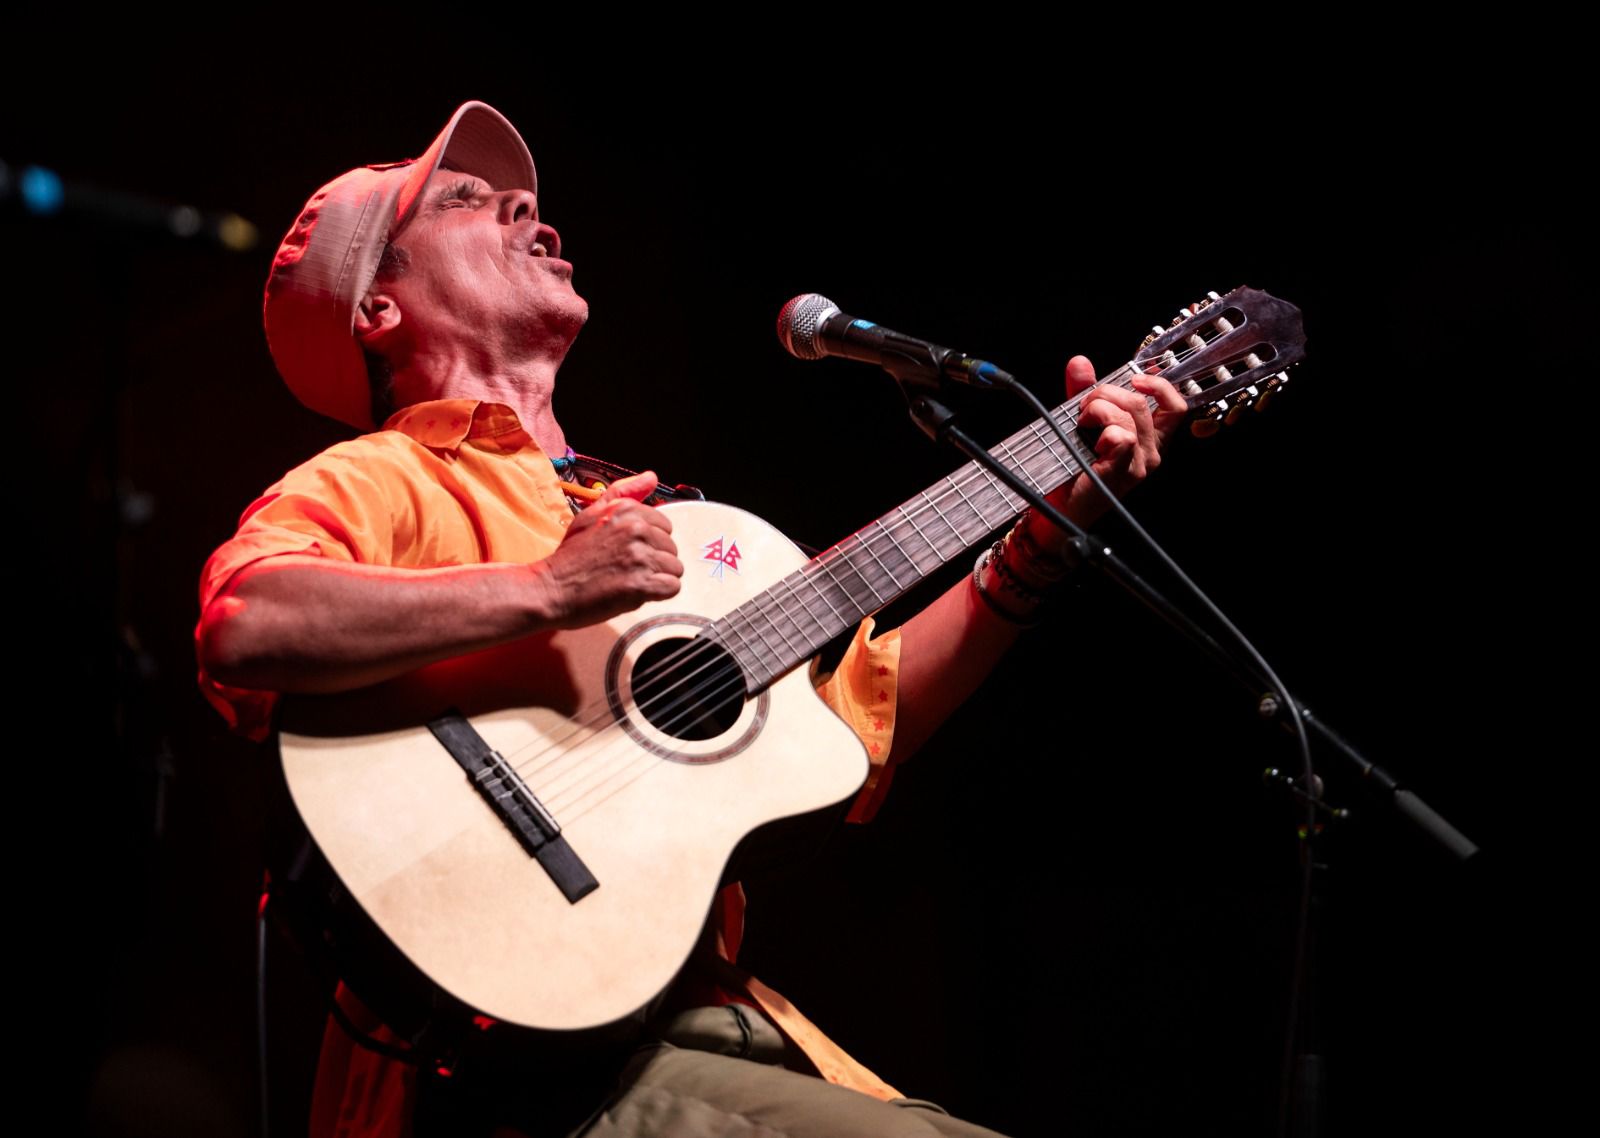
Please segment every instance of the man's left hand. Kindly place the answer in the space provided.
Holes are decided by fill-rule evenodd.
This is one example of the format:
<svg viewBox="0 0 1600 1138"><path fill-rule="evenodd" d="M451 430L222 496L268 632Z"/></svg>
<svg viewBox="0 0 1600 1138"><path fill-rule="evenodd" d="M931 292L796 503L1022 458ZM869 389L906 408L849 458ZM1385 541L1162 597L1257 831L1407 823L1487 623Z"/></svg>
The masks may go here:
<svg viewBox="0 0 1600 1138"><path fill-rule="evenodd" d="M1097 387L1093 365L1085 356L1075 356L1066 367L1066 385L1068 398L1094 387L1081 406L1079 425L1098 430L1093 468L1119 498L1159 466L1163 446L1183 422L1188 410L1186 401L1165 379L1149 374L1132 378L1133 392L1111 383ZM1080 526L1089 527L1110 507L1091 479L1081 474L1049 496L1049 501ZM1064 539L1045 519L1034 519L1034 537L1047 548L1058 547ZM1156 409L1152 410L1147 395L1156 401Z"/></svg>

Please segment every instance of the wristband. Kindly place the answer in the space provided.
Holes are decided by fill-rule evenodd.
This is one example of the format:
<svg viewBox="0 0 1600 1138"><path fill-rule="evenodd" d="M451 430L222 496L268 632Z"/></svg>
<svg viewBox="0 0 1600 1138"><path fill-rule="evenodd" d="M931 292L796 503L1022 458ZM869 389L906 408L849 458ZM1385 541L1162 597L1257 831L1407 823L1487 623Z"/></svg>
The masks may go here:
<svg viewBox="0 0 1600 1138"><path fill-rule="evenodd" d="M980 553L975 563L972 579L975 591L993 613L1009 623L1025 627L1037 624L1036 613L1044 599L1044 595L1023 583L1009 570L1005 560L1006 541L1002 538Z"/></svg>
<svg viewBox="0 0 1600 1138"><path fill-rule="evenodd" d="M1020 516L1007 536L1006 545L1016 553L1011 566L1021 577L1038 587L1047 587L1059 584L1073 575L1076 565L1041 546L1031 531L1032 510L1027 510Z"/></svg>

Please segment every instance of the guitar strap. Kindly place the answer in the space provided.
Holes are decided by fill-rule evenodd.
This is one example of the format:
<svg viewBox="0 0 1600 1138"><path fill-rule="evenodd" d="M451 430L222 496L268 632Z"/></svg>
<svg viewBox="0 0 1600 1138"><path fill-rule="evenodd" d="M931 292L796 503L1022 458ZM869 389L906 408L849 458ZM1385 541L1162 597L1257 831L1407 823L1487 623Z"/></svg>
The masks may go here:
<svg viewBox="0 0 1600 1138"><path fill-rule="evenodd" d="M700 961L726 989L747 994L752 1001L801 1051L827 1082L886 1101L907 1097L849 1054L806 1017L785 997L721 956L707 956Z"/></svg>
<svg viewBox="0 0 1600 1138"><path fill-rule="evenodd" d="M589 456L577 454L569 449L567 456L552 462L562 479L589 488L603 489L613 482L638 473L622 466ZM644 502L652 506L671 501L705 501L705 495L699 488L685 484L669 484L662 480L654 493Z"/></svg>
<svg viewBox="0 0 1600 1138"><path fill-rule="evenodd" d="M562 480L593 489L604 489L612 482L638 473L625 467L596 458L577 454L569 449L567 458L552 460ZM663 480L654 492L645 500L645 504L654 506L673 501L706 501L706 495L699 487L681 483L669 485ZM817 557L822 550L804 542L795 541L796 546L809 557ZM572 499L573 510L580 509L585 503Z"/></svg>

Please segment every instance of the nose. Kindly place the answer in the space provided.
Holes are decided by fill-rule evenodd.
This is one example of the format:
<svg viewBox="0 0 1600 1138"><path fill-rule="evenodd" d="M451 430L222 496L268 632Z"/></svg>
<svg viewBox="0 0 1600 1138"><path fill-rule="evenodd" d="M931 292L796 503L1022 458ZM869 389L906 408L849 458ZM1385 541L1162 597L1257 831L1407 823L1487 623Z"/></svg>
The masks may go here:
<svg viewBox="0 0 1600 1138"><path fill-rule="evenodd" d="M505 224L538 218L536 194L532 190L519 189L504 191L499 195L498 210L499 220Z"/></svg>

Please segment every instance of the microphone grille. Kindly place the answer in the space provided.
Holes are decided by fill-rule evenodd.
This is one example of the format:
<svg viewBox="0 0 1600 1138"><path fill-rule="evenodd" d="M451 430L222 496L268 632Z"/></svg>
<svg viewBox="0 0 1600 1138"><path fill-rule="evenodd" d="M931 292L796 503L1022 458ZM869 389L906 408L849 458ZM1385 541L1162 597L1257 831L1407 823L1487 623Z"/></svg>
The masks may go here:
<svg viewBox="0 0 1600 1138"><path fill-rule="evenodd" d="M777 322L777 335L785 350L795 357L806 360L820 359L825 354L818 345L818 333L824 321L841 310L832 301L818 294L812 293L797 296L788 301L780 311Z"/></svg>

